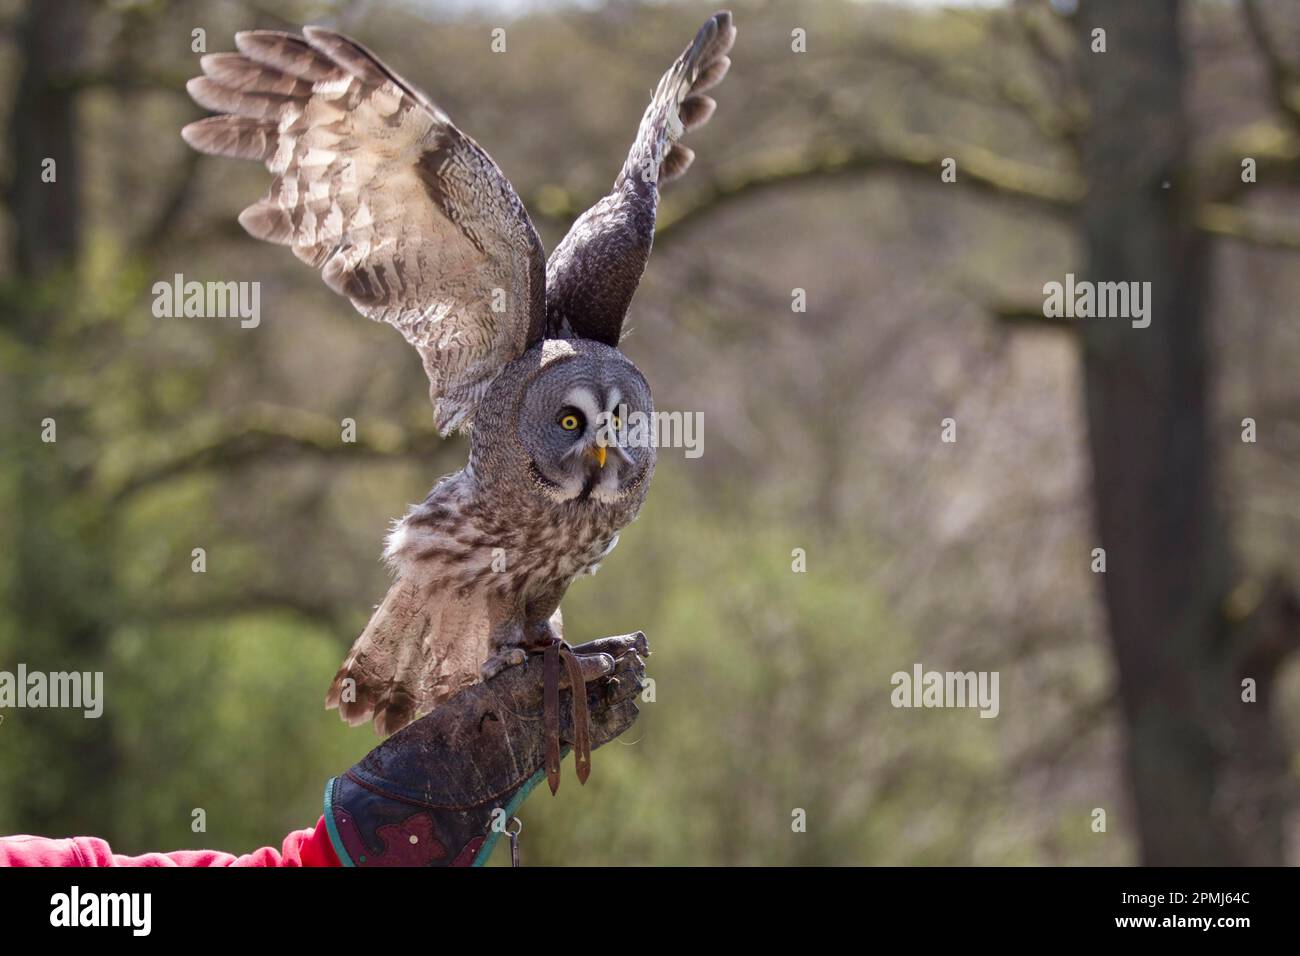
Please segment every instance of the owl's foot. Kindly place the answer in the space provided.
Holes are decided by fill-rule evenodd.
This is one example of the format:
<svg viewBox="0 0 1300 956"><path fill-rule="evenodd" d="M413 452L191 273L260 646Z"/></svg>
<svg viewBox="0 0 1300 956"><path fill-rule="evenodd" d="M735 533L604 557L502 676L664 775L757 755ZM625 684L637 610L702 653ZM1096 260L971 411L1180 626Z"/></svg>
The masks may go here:
<svg viewBox="0 0 1300 956"><path fill-rule="evenodd" d="M523 647L517 646L510 646L491 656L481 665L481 676L484 681L490 680L508 667L521 665L527 660L527 653Z"/></svg>
<svg viewBox="0 0 1300 956"><path fill-rule="evenodd" d="M576 661L584 682L588 683L612 675L618 660L626 650L626 642L631 636L599 639L575 648L563 640L547 622L540 625L527 629L527 636L524 648L529 654L543 654L552 647L556 648L565 656L572 656ZM571 686L570 671L566 666L561 672L560 687L566 689ZM641 646L645 647L645 638L641 634Z"/></svg>

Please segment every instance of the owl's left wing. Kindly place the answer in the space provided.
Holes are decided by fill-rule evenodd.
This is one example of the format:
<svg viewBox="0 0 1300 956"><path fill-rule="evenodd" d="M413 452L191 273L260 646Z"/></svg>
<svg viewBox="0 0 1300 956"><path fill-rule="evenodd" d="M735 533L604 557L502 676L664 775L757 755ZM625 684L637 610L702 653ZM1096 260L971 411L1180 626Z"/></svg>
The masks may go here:
<svg viewBox="0 0 1300 956"><path fill-rule="evenodd" d="M205 55L200 62L205 75L189 81L188 91L199 104L222 114L190 124L183 129L184 139L201 152L262 161L276 175L268 195L242 212L239 221L254 237L290 246L299 258L320 269L325 283L371 319L393 324L422 355L438 427L444 434L467 423L498 370L541 338L545 330L544 250L520 198L494 161L432 102L355 41L325 28L305 27L305 38L272 31L243 32L235 38L240 53Z"/></svg>
<svg viewBox="0 0 1300 956"><path fill-rule="evenodd" d="M694 153L678 141L683 133L707 123L717 104L704 92L720 82L730 67L729 53L737 33L730 13L723 10L706 21L694 39L663 76L642 118L636 139L610 194L603 198L577 220L548 260L546 286L547 336L591 338L617 347L623 320L645 268L654 236L659 186L682 175L694 159Z"/></svg>

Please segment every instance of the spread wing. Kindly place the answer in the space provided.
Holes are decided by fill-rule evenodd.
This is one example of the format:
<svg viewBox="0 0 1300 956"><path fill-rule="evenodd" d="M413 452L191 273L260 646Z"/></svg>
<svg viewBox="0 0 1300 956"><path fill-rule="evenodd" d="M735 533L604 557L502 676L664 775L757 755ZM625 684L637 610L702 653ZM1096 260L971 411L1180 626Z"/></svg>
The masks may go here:
<svg viewBox="0 0 1300 956"><path fill-rule="evenodd" d="M222 114L185 126L183 138L201 152L262 161L275 176L268 195L241 213L240 224L256 238L291 246L297 257L319 269L326 284L371 319L393 324L422 355L438 427L444 434L469 422L477 403L500 368L540 339L545 329L544 249L521 201L495 162L427 98L352 39L320 27L306 27L305 38L273 31L243 32L235 37L239 53L207 55L200 62L205 75L191 80L187 88L197 103Z"/></svg>
<svg viewBox="0 0 1300 956"><path fill-rule="evenodd" d="M651 253L659 186L685 173L695 154L677 141L683 133L707 123L717 103L703 93L721 81L730 66L729 52L737 34L729 11L713 15L661 79L642 120L636 138L612 191L578 218L547 264L546 299L548 336L591 338L617 347L625 315Z"/></svg>

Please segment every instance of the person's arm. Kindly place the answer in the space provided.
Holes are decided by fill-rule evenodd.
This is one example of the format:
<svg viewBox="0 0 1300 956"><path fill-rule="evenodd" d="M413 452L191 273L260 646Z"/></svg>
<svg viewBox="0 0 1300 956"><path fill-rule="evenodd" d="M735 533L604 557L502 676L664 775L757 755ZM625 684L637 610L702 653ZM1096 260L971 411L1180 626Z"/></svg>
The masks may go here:
<svg viewBox="0 0 1300 956"><path fill-rule="evenodd" d="M25 835L0 838L0 866L23 867L290 867L308 866L313 867L340 866L331 844L325 821L322 816L315 828L295 831L286 836L280 850L267 846L242 856L207 849L149 853L137 856L114 854L106 840L94 837L59 839Z"/></svg>
<svg viewBox="0 0 1300 956"><path fill-rule="evenodd" d="M279 851L269 846L241 856L213 850L183 850L134 856L113 853L107 841L93 837L57 839L26 835L0 838L0 866L206 866L267 867L481 865L490 855L503 827L546 774L547 741L544 664L541 656L532 656L523 664L506 669L491 680L465 689L419 720L388 738L352 768L326 782L323 815L314 827L286 835ZM623 733L635 720L648 650L643 633L596 640L573 649L585 678L590 747L594 749ZM566 745L574 740L573 709L567 671L561 669L558 737Z"/></svg>

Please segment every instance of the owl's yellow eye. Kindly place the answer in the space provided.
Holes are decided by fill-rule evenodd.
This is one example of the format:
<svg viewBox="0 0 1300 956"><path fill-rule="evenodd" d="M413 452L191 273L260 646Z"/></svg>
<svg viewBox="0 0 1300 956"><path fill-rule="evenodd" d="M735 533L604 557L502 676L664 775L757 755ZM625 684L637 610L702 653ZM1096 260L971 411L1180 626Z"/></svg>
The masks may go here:
<svg viewBox="0 0 1300 956"><path fill-rule="evenodd" d="M615 430L621 430L621 418L616 414L612 416L612 425Z"/></svg>
<svg viewBox="0 0 1300 956"><path fill-rule="evenodd" d="M562 414L558 421L561 428L567 431L577 431L581 426L581 419L578 414L571 412L567 412Z"/></svg>

